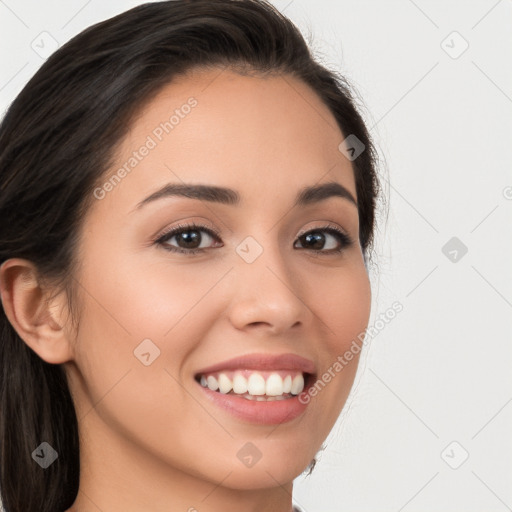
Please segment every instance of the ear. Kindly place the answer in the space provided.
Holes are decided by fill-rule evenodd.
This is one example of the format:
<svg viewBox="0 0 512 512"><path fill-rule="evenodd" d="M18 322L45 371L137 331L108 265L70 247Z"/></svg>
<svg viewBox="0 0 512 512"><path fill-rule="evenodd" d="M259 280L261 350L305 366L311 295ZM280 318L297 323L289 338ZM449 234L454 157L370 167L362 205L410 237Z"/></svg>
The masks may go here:
<svg viewBox="0 0 512 512"><path fill-rule="evenodd" d="M67 329L65 329L64 313L68 307L63 292L53 299L48 300L50 290L44 290L39 282L37 270L34 264L28 260L17 258L12 258L5 261L0 267L0 293L4 310L9 321L23 341L46 362L54 364L63 363L73 358L73 347L69 338Z"/></svg>

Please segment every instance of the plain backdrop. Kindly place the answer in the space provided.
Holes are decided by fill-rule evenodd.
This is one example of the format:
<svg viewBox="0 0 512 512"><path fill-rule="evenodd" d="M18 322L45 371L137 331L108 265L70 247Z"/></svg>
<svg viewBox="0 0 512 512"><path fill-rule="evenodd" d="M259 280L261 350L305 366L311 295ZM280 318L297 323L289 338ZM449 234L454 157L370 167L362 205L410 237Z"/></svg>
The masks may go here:
<svg viewBox="0 0 512 512"><path fill-rule="evenodd" d="M381 207L375 262L372 268L373 300L371 326L397 300L404 308L367 344L349 401L326 442L313 475L297 477L293 501L307 512L483 512L501 512L512 508L512 328L512 0L448 1L276 0L272 3L299 26L318 58L350 79L364 104L364 115L380 153L382 178L390 212ZM41 2L22 0L1 0L0 5L0 113L4 111L49 53L86 27L144 2L120 0L48 0Z"/></svg>

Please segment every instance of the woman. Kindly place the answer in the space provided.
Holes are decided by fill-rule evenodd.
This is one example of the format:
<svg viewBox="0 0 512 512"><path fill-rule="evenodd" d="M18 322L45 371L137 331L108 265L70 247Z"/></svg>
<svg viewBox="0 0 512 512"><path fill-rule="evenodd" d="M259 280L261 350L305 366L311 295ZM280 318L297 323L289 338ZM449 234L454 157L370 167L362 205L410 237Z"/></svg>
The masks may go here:
<svg viewBox="0 0 512 512"><path fill-rule="evenodd" d="M292 511L292 480L309 467L342 410L357 369L358 352L342 365L337 358L361 339L369 320L371 292L366 265L371 252L378 185L373 145L344 79L315 62L297 28L270 4L259 0L186 0L144 4L87 29L59 49L45 63L13 102L0 127L0 290L2 298L0 354L1 376L0 401L1 495L6 512L49 511Z"/></svg>

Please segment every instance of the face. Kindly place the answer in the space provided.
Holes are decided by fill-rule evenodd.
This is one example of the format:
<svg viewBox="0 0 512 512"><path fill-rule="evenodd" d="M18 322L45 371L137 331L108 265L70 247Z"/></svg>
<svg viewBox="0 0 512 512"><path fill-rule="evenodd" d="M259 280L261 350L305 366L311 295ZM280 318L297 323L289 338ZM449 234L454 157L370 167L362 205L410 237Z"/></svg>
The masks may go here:
<svg viewBox="0 0 512 512"><path fill-rule="evenodd" d="M240 75L227 70L193 72L163 89L134 121L101 188L95 191L96 200L83 221L79 254L81 266L78 275L81 310L80 326L74 342L74 359L65 365L82 433L149 459L159 466L216 484L227 475L222 485L235 489L257 489L291 481L306 468L331 430L347 398L357 367L357 355L340 371L333 371L336 362L366 328L370 311L370 287L358 236L359 224L353 168L337 147L344 138L331 113L310 88L291 77L260 78ZM255 400L206 388L199 382L202 373L205 383L236 381L241 390L244 376L257 397L258 386L279 399ZM313 395L291 398L286 376L292 376L297 394L304 371L307 388L331 368L331 378ZM177 191L153 195L167 185L199 185L229 189L233 192L179 195ZM303 195L300 205L294 204L304 189L330 184L330 193ZM226 361L255 354L259 357L227 365ZM115 448L105 450L101 456L116 458ZM84 446L82 456L92 459L96 456ZM305 367L292 355L308 361Z"/></svg>

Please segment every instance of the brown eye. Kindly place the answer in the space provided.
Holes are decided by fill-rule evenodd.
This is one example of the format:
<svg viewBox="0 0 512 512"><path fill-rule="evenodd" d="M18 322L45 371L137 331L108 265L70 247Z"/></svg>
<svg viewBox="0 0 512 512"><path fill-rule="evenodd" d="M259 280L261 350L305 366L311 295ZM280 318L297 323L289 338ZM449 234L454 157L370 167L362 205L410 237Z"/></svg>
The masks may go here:
<svg viewBox="0 0 512 512"><path fill-rule="evenodd" d="M180 225L163 234L156 242L171 252L192 253L202 252L212 244L211 240L215 240L220 241L218 234L211 229L204 226L193 225ZM172 239L176 239L175 245L169 243ZM204 243L203 247L200 246Z"/></svg>
<svg viewBox="0 0 512 512"><path fill-rule="evenodd" d="M339 252L351 244L352 244L351 238L340 230L331 226L327 226L322 228L317 228L301 235L298 239L305 249L310 249L314 251L331 253L334 252Z"/></svg>

